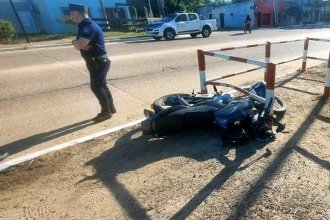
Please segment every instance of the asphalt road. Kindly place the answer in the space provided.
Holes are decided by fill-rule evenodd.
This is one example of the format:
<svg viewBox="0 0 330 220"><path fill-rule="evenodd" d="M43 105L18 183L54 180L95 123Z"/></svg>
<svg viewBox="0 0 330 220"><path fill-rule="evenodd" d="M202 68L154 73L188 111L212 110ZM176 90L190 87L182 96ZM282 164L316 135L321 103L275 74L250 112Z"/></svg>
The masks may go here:
<svg viewBox="0 0 330 220"><path fill-rule="evenodd" d="M89 88L89 76L85 65L78 52L71 47L51 48L0 53L0 151L6 151L10 153L9 159L99 131L130 122L143 117L143 109L148 107L153 100L162 95L171 93L199 91L199 79L196 49L210 49L258 43L272 42L284 40L302 39L306 37L312 37L327 38L330 34L330 28L319 28L317 29L261 29L245 35L238 31L215 32L210 38L205 39L200 37L192 39L187 36L180 37L173 41L156 41L148 39L143 40L108 43L107 47L112 63L108 82L114 97L118 112L111 120L98 124L94 124L89 120L99 112L99 105ZM231 73L255 67L250 65L226 61L214 58L207 58L207 72L210 77ZM273 46L271 59L274 63L302 56L303 48L303 41L299 42L277 45ZM226 54L263 61L264 57L264 47L228 51ZM225 81L241 85L263 79L262 71L257 71L235 78L231 78ZM311 42L309 55L327 58L329 51L329 43ZM301 67L301 61L277 66L277 75L294 72ZM308 65L314 65L320 63L316 61L308 61Z"/></svg>

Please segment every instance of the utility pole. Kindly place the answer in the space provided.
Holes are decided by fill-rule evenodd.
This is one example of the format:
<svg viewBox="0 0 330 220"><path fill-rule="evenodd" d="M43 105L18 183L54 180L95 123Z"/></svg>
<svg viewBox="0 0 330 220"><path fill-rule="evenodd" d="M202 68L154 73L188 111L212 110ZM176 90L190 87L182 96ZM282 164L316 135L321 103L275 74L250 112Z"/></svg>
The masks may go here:
<svg viewBox="0 0 330 220"><path fill-rule="evenodd" d="M105 27L106 30L110 30L110 28L107 15L105 10L103 0L99 0L100 2L101 9L103 16L105 20L105 22L104 22L106 26Z"/></svg>
<svg viewBox="0 0 330 220"><path fill-rule="evenodd" d="M158 5L159 9L159 13L161 14L161 17L165 17L164 5L164 1L162 0L157 0Z"/></svg>
<svg viewBox="0 0 330 220"><path fill-rule="evenodd" d="M274 0L274 26L277 27L278 25L278 0Z"/></svg>
<svg viewBox="0 0 330 220"><path fill-rule="evenodd" d="M104 6L103 0L99 0L100 2L101 10L104 18L107 20L107 17L106 12Z"/></svg>
<svg viewBox="0 0 330 220"><path fill-rule="evenodd" d="M12 7L16 17L22 30L24 35L27 42L28 43L32 44L31 43L28 37L25 29L20 18L14 5L12 1L13 0L9 0L10 3Z"/></svg>
<svg viewBox="0 0 330 220"><path fill-rule="evenodd" d="M154 17L153 12L151 6L150 0L148 0L149 6L149 15L152 19Z"/></svg>

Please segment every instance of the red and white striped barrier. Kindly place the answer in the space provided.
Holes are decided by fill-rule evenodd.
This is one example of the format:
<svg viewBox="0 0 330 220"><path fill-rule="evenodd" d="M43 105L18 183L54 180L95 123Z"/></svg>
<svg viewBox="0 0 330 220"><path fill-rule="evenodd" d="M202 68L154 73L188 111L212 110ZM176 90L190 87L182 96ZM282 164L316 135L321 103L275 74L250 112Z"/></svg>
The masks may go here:
<svg viewBox="0 0 330 220"><path fill-rule="evenodd" d="M271 44L281 44L286 43L297 42L305 40L303 39L296 39L296 40L282 41L275 42L271 42Z"/></svg>
<svg viewBox="0 0 330 220"><path fill-rule="evenodd" d="M271 43L269 42L267 42L265 48L265 62L266 64L270 63L271 49ZM267 68L265 68L264 77L264 81L266 81L267 73Z"/></svg>
<svg viewBox="0 0 330 220"><path fill-rule="evenodd" d="M310 59L322 61L326 61L328 62L327 71L326 69L325 85L323 97L324 96L330 97L330 51L329 54L329 58L327 59L315 57L309 56L307 56L308 50L309 40L313 41L330 42L330 39L326 39L310 38L306 38L305 40L303 57L302 68L302 72L305 72L306 70L307 59Z"/></svg>
<svg viewBox="0 0 330 220"><path fill-rule="evenodd" d="M297 39L295 40L282 41L274 42L270 42L258 44L244 45L230 47L224 48L220 48L209 50L207 51L212 52L227 51L232 50L248 48L263 46L267 45L267 43L274 44L280 44L294 42L302 41L305 39Z"/></svg>
<svg viewBox="0 0 330 220"><path fill-rule="evenodd" d="M297 57L299 58L296 58L289 60L276 63L276 65L279 65L287 63L296 61L302 59L302 57Z"/></svg>
<svg viewBox="0 0 330 220"><path fill-rule="evenodd" d="M273 111L273 105L275 93L274 91L275 87L275 77L276 65L272 63L267 63L259 61L248 59L232 56L230 56L216 52L216 50L207 50L209 51L197 50L198 57L199 69L200 79L201 93L207 93L207 85L231 87L241 92L250 96L263 103ZM259 69L267 67L266 88L266 92L265 99L247 91L243 89L226 83L214 82L214 81L222 78L226 78L232 76ZM252 64L260 67L252 70L244 71L234 74L232 74L207 80L206 77L206 69L205 56L210 56L243 63Z"/></svg>
<svg viewBox="0 0 330 220"><path fill-rule="evenodd" d="M265 68L264 80L268 86L266 86L266 95L265 100L259 100L265 103L267 107L272 101L274 97L275 79L276 65L284 64L302 59L302 73L306 70L307 63L307 59L313 59L323 61L328 61L328 65L326 77L325 82L325 86L324 95L329 97L330 77L330 69L329 65L330 59L330 54L328 60L326 59L308 56L307 56L309 44L309 40L317 41L330 42L330 40L328 39L306 38L304 42L304 49L303 56L275 64L271 63L270 59L271 53L271 44L281 44L286 43L303 41L303 39L291 40L287 41L271 42L266 42L266 44L256 44L223 48L214 49L205 51L201 50L198 50L198 59L199 67L200 81L201 93L207 93L207 85L211 85L215 86L217 85L224 86L230 84L225 84L214 81L254 71ZM206 68L205 55L215 57L221 58L227 60L240 62L259 66L259 67L223 76L207 79L206 74ZM258 47L261 46L265 46L265 62L257 61L255 60L226 55L218 52L247 48ZM244 93L245 90L239 90L237 86L235 88L231 86L233 88Z"/></svg>
<svg viewBox="0 0 330 220"><path fill-rule="evenodd" d="M311 38L307 38L305 39L304 48L303 57L302 68L302 72L305 72L306 70L307 63L307 59L310 59L324 61L328 61L327 59L319 58L315 57L307 56L309 44L309 41L317 41L326 42L330 42L330 39L325 39Z"/></svg>
<svg viewBox="0 0 330 220"><path fill-rule="evenodd" d="M270 63L271 61L270 62L271 50L271 45L287 43L296 42L302 41L304 39L297 39L295 40L282 41L274 42L266 42L265 47L265 63ZM285 61L275 64L278 65L286 63L295 61L301 59L301 57L299 58L294 59L287 61ZM264 80L265 82L266 80L267 75L266 72L267 74L267 69L265 69Z"/></svg>
<svg viewBox="0 0 330 220"><path fill-rule="evenodd" d="M237 46L225 48L221 48L209 50L207 51L211 52L226 51L238 49L250 48L255 47L263 46L266 44L254 44L250 45L247 45Z"/></svg>
<svg viewBox="0 0 330 220"><path fill-rule="evenodd" d="M327 69L325 81L325 85L324 92L323 96L329 97L330 95L330 53L329 51L329 55Z"/></svg>
<svg viewBox="0 0 330 220"><path fill-rule="evenodd" d="M209 50L206 52L214 53L222 51L227 51L239 49L250 48L262 46L265 46L265 62L266 64L270 63L271 49L271 45L274 44L279 44L295 42L303 41L305 39L297 39L295 40L282 41L274 42L268 42L260 44L243 45L239 46L230 47L224 48L220 48ZM218 77L211 80L216 80L225 78L242 74L250 72L261 69L262 68L256 68L252 69L236 73L228 75L222 77ZM292 62L300 59L302 58L293 59L293 60L277 63L279 64L283 64L288 62ZM266 81L267 71L267 70L265 67L264 81ZM227 55L222 55L221 59L222 58L229 60L230 59L224 57Z"/></svg>
<svg viewBox="0 0 330 220"><path fill-rule="evenodd" d="M303 55L302 68L302 72L305 72L306 70L307 61L307 57L309 42L309 38L306 38L304 42L304 48Z"/></svg>
<svg viewBox="0 0 330 220"><path fill-rule="evenodd" d="M268 65L264 62L258 61L250 59L248 59L232 56L227 55L215 52L205 51L204 50L204 55L206 55L221 58L227 60L236 61L249 64L256 65L264 68Z"/></svg>
<svg viewBox="0 0 330 220"><path fill-rule="evenodd" d="M201 92L202 94L206 94L207 92L206 83L205 85L206 77L206 65L204 52L201 50L199 50L197 51L198 57L199 72L200 78L200 82Z"/></svg>
<svg viewBox="0 0 330 220"><path fill-rule="evenodd" d="M308 38L309 40L318 41L326 42L330 42L330 39L324 39L312 38Z"/></svg>
<svg viewBox="0 0 330 220"><path fill-rule="evenodd" d="M255 68L239 72L238 72L231 74L230 74L223 76L211 78L205 81L208 82L206 83L222 79L227 78L234 76L240 75L243 74L254 71L262 69L265 69L262 67L257 67L259 68Z"/></svg>
<svg viewBox="0 0 330 220"><path fill-rule="evenodd" d="M328 61L328 59L323 58L319 58L315 57L307 56L308 59L310 59L322 61Z"/></svg>

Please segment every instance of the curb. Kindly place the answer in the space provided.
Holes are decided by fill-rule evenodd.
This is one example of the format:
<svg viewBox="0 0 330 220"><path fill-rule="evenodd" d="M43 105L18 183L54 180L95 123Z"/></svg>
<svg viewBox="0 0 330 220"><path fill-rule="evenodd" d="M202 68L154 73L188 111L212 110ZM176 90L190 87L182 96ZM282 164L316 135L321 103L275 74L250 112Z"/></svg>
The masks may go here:
<svg viewBox="0 0 330 220"><path fill-rule="evenodd" d="M60 144L31 153L11 160L0 163L0 173L7 169L11 167L33 159L37 158L46 154L70 147L74 145L86 142L103 136L106 135L117 132L124 129L131 127L138 124L142 122L146 118L143 118L136 121L130 122L126 124L122 125L102 131L95 133L91 134L87 136L76 139Z"/></svg>
<svg viewBox="0 0 330 220"><path fill-rule="evenodd" d="M324 23L317 23L315 24L301 24L295 25L281 26L276 28L281 29L289 29L293 28L291 29L298 28L312 28L310 27L319 28L329 28L330 26L330 24Z"/></svg>
<svg viewBox="0 0 330 220"><path fill-rule="evenodd" d="M31 45L19 47L7 48L0 48L0 52L17 51L32 49L49 48L53 47L53 48L66 46L70 46L73 44L69 43L57 43L59 44L54 44L36 45ZM149 37L146 36L144 37L135 37L121 38L109 39L105 39L105 43L114 42L123 42L131 40L143 40Z"/></svg>

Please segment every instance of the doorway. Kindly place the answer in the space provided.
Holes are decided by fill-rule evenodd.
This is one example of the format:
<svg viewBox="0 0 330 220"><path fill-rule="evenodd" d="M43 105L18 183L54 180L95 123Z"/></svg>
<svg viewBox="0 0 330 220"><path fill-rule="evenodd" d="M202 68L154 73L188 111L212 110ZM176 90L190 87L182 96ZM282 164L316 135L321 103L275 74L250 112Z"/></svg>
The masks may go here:
<svg viewBox="0 0 330 220"><path fill-rule="evenodd" d="M220 13L220 28L224 28L225 27L224 18L224 13Z"/></svg>

